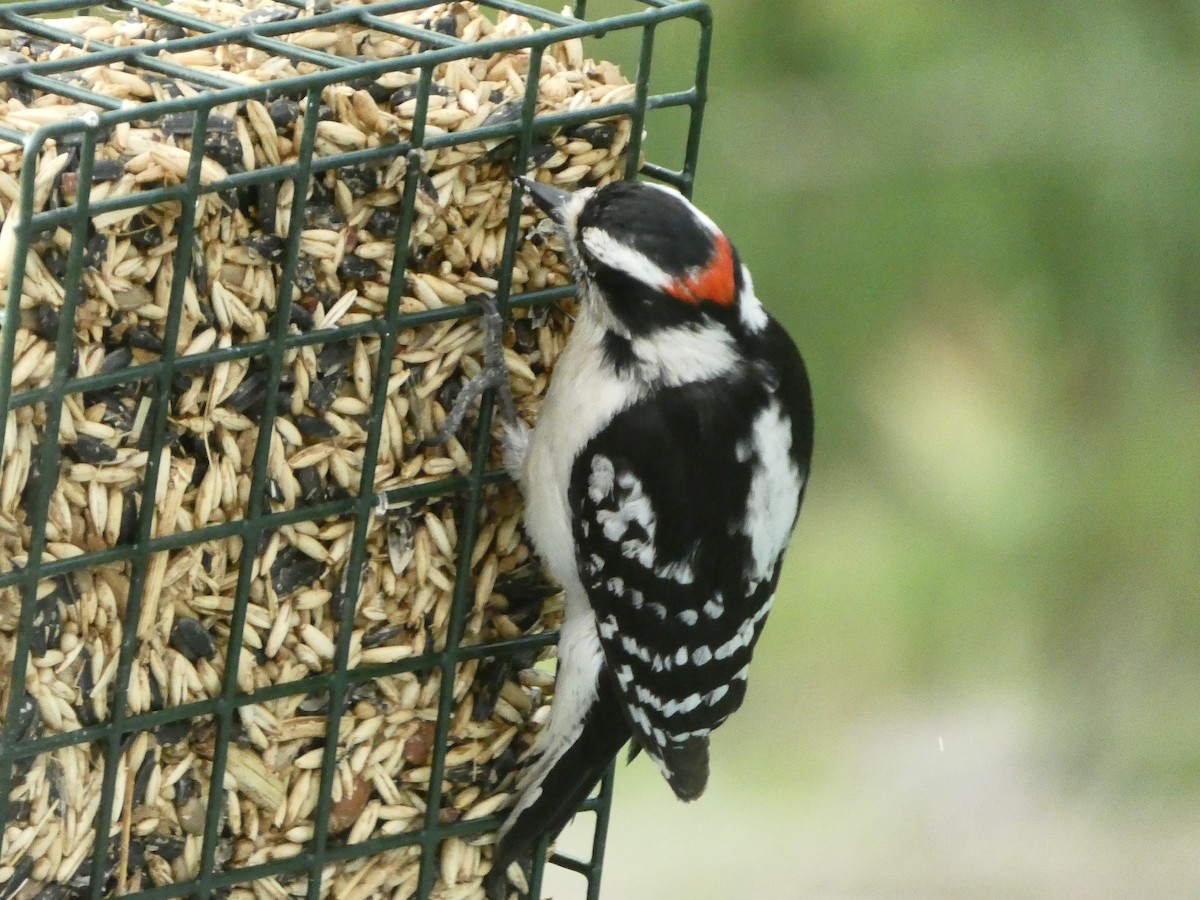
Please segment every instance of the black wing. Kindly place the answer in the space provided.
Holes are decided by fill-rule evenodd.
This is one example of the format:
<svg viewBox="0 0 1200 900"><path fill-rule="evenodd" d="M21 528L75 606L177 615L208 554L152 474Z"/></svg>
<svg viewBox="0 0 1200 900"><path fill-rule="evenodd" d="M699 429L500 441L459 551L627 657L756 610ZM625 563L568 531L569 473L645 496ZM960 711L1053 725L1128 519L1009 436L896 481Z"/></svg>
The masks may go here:
<svg viewBox="0 0 1200 900"><path fill-rule="evenodd" d="M654 757L681 798L697 797L706 783L708 734L740 706L745 695L747 668L774 592L784 549L800 503L812 445L811 402L802 363L787 337L772 321L766 340L783 341L783 368L769 372L750 370L719 381L664 388L622 413L587 445L573 467L569 492L581 578L594 609L602 648L637 743ZM777 525L762 534L761 503ZM763 496L763 484L772 482L773 496Z"/></svg>

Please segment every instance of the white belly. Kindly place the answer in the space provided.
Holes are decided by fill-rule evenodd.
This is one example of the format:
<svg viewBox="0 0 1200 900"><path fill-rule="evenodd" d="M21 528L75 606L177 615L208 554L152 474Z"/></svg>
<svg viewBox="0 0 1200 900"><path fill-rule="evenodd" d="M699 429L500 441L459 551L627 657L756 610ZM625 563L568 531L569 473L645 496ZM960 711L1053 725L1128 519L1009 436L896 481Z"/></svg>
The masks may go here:
<svg viewBox="0 0 1200 900"><path fill-rule="evenodd" d="M526 527L538 553L556 580L567 590L568 606L582 598L582 588L578 577L568 498L568 490L572 464L585 445L615 416L638 398L638 389L632 384L615 380L610 372L604 370L599 345L602 331L586 313L580 319L558 362L525 455L521 484L526 503Z"/></svg>

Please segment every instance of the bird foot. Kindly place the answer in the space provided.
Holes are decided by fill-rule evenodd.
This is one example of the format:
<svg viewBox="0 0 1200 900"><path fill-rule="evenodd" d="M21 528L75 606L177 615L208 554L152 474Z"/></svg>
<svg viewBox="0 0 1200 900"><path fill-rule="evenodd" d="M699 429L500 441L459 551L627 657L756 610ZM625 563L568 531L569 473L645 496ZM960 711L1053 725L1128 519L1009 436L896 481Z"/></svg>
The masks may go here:
<svg viewBox="0 0 1200 900"><path fill-rule="evenodd" d="M488 389L496 389L500 415L507 432L520 427L505 360L503 342L505 323L494 296L478 295L472 300L480 309L480 319L484 329L483 352L483 371L465 384L455 400L436 436L426 440L426 444L436 446L446 443L459 429L471 405Z"/></svg>

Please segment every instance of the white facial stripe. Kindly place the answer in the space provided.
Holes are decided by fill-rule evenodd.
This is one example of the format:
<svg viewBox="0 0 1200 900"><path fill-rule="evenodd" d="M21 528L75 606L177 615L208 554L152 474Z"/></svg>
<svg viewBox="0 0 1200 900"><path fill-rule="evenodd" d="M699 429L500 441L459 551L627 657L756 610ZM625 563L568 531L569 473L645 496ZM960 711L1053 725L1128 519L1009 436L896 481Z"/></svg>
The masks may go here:
<svg viewBox="0 0 1200 900"><path fill-rule="evenodd" d="M671 385L677 385L716 378L736 370L741 361L732 336L723 327L681 325L661 329L649 336L634 338L632 342L633 353L644 376Z"/></svg>
<svg viewBox="0 0 1200 900"><path fill-rule="evenodd" d="M604 265L628 275L655 289L663 290L672 283L672 278L660 267L643 254L613 239L611 235L598 228L590 227L584 229L581 236L582 244L591 256Z"/></svg>
<svg viewBox="0 0 1200 900"><path fill-rule="evenodd" d="M760 332L768 323L768 316L761 303L756 296L749 270L743 264L741 271L743 284L737 298L739 316L744 326L751 332Z"/></svg>

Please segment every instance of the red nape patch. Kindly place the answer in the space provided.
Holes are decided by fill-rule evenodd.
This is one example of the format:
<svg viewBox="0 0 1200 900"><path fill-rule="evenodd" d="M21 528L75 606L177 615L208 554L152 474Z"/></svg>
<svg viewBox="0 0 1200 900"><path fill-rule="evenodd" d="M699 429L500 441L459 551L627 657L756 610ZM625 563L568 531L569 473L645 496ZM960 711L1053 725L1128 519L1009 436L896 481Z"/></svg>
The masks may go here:
<svg viewBox="0 0 1200 900"><path fill-rule="evenodd" d="M726 306L732 305L736 299L733 252L730 243L723 234L717 234L714 239L714 255L705 267L674 281L666 287L665 292L676 299L690 303L707 301Z"/></svg>

